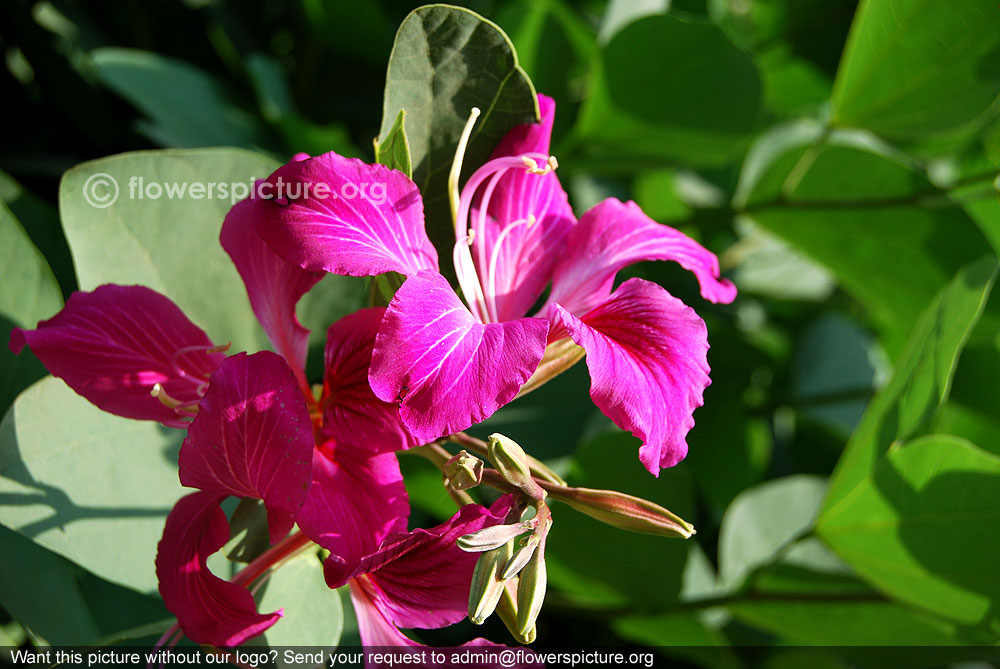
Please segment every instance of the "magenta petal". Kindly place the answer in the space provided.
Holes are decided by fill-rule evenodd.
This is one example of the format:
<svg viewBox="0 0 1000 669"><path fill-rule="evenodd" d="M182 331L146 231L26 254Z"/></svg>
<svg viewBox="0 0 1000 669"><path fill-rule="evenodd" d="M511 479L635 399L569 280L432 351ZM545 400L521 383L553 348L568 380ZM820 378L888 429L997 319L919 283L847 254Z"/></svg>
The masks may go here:
<svg viewBox="0 0 1000 669"><path fill-rule="evenodd" d="M376 398L369 383L368 374L372 352L385 309L380 307L360 310L337 321L328 330L323 400L323 436L334 438L338 444L349 444L360 447L370 453L404 450L424 443L412 435L400 419L397 404Z"/></svg>
<svg viewBox="0 0 1000 669"><path fill-rule="evenodd" d="M230 357L212 374L207 391L199 406L199 412L190 426L180 452L179 463L181 484L224 496L230 495L262 499L267 509L271 542L279 541L291 528L295 517L305 500L311 480L313 437L311 420L304 400L291 370L279 355L266 351L249 356L243 353Z"/></svg>
<svg viewBox="0 0 1000 669"><path fill-rule="evenodd" d="M550 143L555 114L555 101L550 97L543 94L537 94L540 113L540 122L523 124L516 126L507 132L494 151L490 158L519 155L525 153L537 153L548 154L550 149Z"/></svg>
<svg viewBox="0 0 1000 669"><path fill-rule="evenodd" d="M735 299L737 289L728 279L719 279L718 258L699 244L677 230L652 220L633 202L624 203L611 198L599 203L584 214L567 239L567 249L555 266L550 301L561 305L572 313L579 315L588 311L604 301L610 293L616 273L628 265L645 260L673 260L696 275L704 298L717 303L728 303Z"/></svg>
<svg viewBox="0 0 1000 669"><path fill-rule="evenodd" d="M657 476L661 467L670 467L681 461L687 454L686 435L694 424L693 411L702 404L703 389L709 385L708 347L706 326L693 310L655 284L639 279L630 279L621 285L606 302L580 318L555 304L556 314L573 339L584 348L591 377L591 396L597 406L621 428L630 431L643 442L639 452L641 461L650 472Z"/></svg>
<svg viewBox="0 0 1000 669"><path fill-rule="evenodd" d="M364 577L350 581L351 601L357 618L359 635L365 648L375 650L386 647L408 647L413 649L413 655L405 662L405 666L430 667L453 666L470 666L468 661L453 661L447 660L443 663L432 662L425 652L428 647L405 636L382 612L370 596L370 581ZM401 651L397 651L392 663L381 663L372 661L375 656L366 655L366 667L370 669L400 666ZM461 645L461 647L504 647L482 638L478 638ZM442 652L454 657L455 649L441 649ZM542 663L531 663L531 666L539 667ZM460 655L455 660L462 660ZM427 661L421 662L425 657ZM487 667L493 665L481 665Z"/></svg>
<svg viewBox="0 0 1000 669"><path fill-rule="evenodd" d="M396 456L392 453L372 455L358 448L327 443L313 451L313 481L308 497L297 518L298 526L306 536L331 552L324 572L331 588L342 586L364 556L375 551L386 537L391 534L405 531L409 514L409 502Z"/></svg>
<svg viewBox="0 0 1000 669"><path fill-rule="evenodd" d="M273 199L256 199L253 204L258 233L284 260L308 270L324 270L340 275L367 276L393 271L409 275L423 269L437 269L437 255L425 232L422 200L417 186L401 172L378 165L369 165L358 159L345 158L331 152L306 160L290 163L280 168L265 182L258 182L255 191Z"/></svg>
<svg viewBox="0 0 1000 669"><path fill-rule="evenodd" d="M377 552L365 558L358 567L356 577L365 573L366 588L371 599L389 620L398 627L431 629L453 624L467 616L469 590L473 569L480 554L462 551L455 543L460 536L505 522L512 507L513 498L507 494L488 508L477 505L466 505L448 521L432 529L418 529L394 539L388 539Z"/></svg>
<svg viewBox="0 0 1000 669"><path fill-rule="evenodd" d="M226 216L220 236L221 244L232 259L244 282L253 309L275 350L282 355L295 373L301 387L308 388L304 373L308 344L309 331L298 322L295 309L299 299L323 277L323 272L307 271L283 261L256 233L254 221L255 201L246 200L235 205Z"/></svg>
<svg viewBox="0 0 1000 669"><path fill-rule="evenodd" d="M156 565L160 593L168 610L175 615L184 634L196 643L224 647L236 646L248 639L265 631L281 617L282 611L266 615L258 614L250 591L214 576L206 565L207 558L221 548L230 537L229 525L219 503L221 496L207 492L196 492L180 499L169 514L158 549Z"/></svg>
<svg viewBox="0 0 1000 669"><path fill-rule="evenodd" d="M443 277L435 272L422 272L405 281L388 306L373 352L370 374L371 387L381 400L400 402L400 416L413 435L427 441L462 430L485 419L512 399L537 367L545 348L548 325L544 319L524 318L510 322L482 324L474 318Z"/></svg>
<svg viewBox="0 0 1000 669"><path fill-rule="evenodd" d="M217 352L208 352L214 346L202 329L192 323L170 299L148 288L137 286L102 285L92 292L74 292L61 312L30 330L15 328L10 336L10 349L18 354L26 343L52 374L61 378L78 393L105 411L129 418L155 420L172 426L178 422L180 415L149 394L158 382L168 395L182 402L198 402L200 388L225 356Z"/></svg>

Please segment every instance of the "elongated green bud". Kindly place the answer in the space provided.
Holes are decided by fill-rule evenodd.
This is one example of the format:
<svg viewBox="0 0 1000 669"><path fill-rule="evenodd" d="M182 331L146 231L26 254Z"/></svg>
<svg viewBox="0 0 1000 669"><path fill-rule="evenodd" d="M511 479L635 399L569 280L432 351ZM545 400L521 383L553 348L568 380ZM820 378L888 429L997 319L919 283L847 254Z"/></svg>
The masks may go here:
<svg viewBox="0 0 1000 669"><path fill-rule="evenodd" d="M478 458L462 449L458 454L452 457L444 464L442 471L450 486L456 490L464 490L478 486L482 481L484 463Z"/></svg>
<svg viewBox="0 0 1000 669"><path fill-rule="evenodd" d="M526 638L534 628L536 620L541 610L547 587L547 577L544 553L545 541L544 536L518 576L517 603L517 624L519 635Z"/></svg>
<svg viewBox="0 0 1000 669"><path fill-rule="evenodd" d="M519 444L499 433L494 433L488 437L488 453L491 461L506 481L520 489L531 499L542 500L546 494L532 478L527 456Z"/></svg>
<svg viewBox="0 0 1000 669"><path fill-rule="evenodd" d="M566 503L575 509L600 521L618 528L639 533L670 537L690 538L696 532L692 525L668 510L650 501L615 491L547 485L546 489L550 497Z"/></svg>
<svg viewBox="0 0 1000 669"><path fill-rule="evenodd" d="M513 553L513 539L499 547L483 553L478 560L474 569L470 590L468 614L471 621L476 625L480 625L493 613L505 590L505 584L500 574Z"/></svg>

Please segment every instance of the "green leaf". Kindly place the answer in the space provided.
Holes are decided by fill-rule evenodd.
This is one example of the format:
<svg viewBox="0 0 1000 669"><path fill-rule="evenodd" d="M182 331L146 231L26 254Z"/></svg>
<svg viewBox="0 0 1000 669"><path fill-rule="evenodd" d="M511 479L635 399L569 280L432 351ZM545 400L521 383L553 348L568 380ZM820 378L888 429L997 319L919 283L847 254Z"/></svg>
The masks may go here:
<svg viewBox="0 0 1000 669"><path fill-rule="evenodd" d="M892 358L897 356L923 308L952 276L965 264L980 257L988 246L980 230L964 211L939 190L905 158L865 132L827 131L815 124L801 123L783 126L762 137L751 150L745 162L734 199L735 207L834 272L844 289L866 306Z"/></svg>
<svg viewBox="0 0 1000 669"><path fill-rule="evenodd" d="M376 140L375 144L376 162L405 173L408 177L412 177L412 166L408 141L405 130L405 121L406 113L405 109L400 109L395 121L388 133L383 140Z"/></svg>
<svg viewBox="0 0 1000 669"><path fill-rule="evenodd" d="M666 15L652 15L630 23L614 35L603 50L603 60L592 92L584 104L577 129L579 145L595 157L614 156L620 161L642 159L660 162L679 160L695 164L716 164L725 162L744 145L757 122L761 98L760 77L750 57L732 44L720 28L710 23L690 21Z"/></svg>
<svg viewBox="0 0 1000 669"><path fill-rule="evenodd" d="M954 625L912 612L897 603L886 601L839 601L834 597L819 597L814 601L761 601L733 604L729 608L740 621L771 632L787 642L820 646L920 646L924 645L941 646L957 644Z"/></svg>
<svg viewBox="0 0 1000 669"><path fill-rule="evenodd" d="M267 613L283 608L284 616L264 634L264 639L271 648L294 646L321 647L336 647L340 639L343 626L343 613L340 594L326 585L322 564L315 552L307 552L284 564L272 573L267 580L263 591L257 594L258 610ZM302 666L301 662L286 662L283 653L279 651L277 667Z"/></svg>
<svg viewBox="0 0 1000 669"><path fill-rule="evenodd" d="M444 5L430 5L416 9L407 16L399 28L387 70L383 114L379 143L386 143L401 110L407 111L407 133L415 182L420 187L429 237L444 258L449 258L455 239L448 202L447 177L452 164L458 140L473 108L478 107L482 113L473 130L463 165L463 175L467 175L484 162L507 131L516 125L538 120L539 111L532 83L520 66L512 44L504 32L493 23L466 9Z"/></svg>
<svg viewBox="0 0 1000 669"><path fill-rule="evenodd" d="M719 537L719 578L722 585L734 588L739 586L748 574L772 560L780 550L808 530L816 514L826 488L826 481L818 477L803 475L796 475L770 481L742 493L735 498L723 517ZM807 548L804 552L800 547L794 547L782 557L786 562L811 563L824 558ZM799 555L793 552L798 548Z"/></svg>
<svg viewBox="0 0 1000 669"><path fill-rule="evenodd" d="M107 640L159 635L167 628L171 617L158 597L146 596L98 578L15 532L0 526L0 562L6 566L0 573L0 603L12 617L36 635L55 645L92 645ZM155 623L161 621L163 626L157 632Z"/></svg>
<svg viewBox="0 0 1000 669"><path fill-rule="evenodd" d="M554 524L547 543L546 558L550 582L576 600L602 606L631 605L642 610L661 611L676 600L682 584L681 577L692 544L682 540L629 533L596 521L566 506L553 503ZM653 478L640 464L637 456L638 440L626 433L612 433L585 443L575 457L576 469L567 477L572 485L618 490L655 502L683 517L692 510L692 487L690 476L683 465L662 472L659 479ZM640 555L656 555L656 560L635 560Z"/></svg>
<svg viewBox="0 0 1000 669"><path fill-rule="evenodd" d="M858 10L837 76L833 98L833 120L834 125L864 127L891 139L924 139L927 134L947 132L975 122L997 100L1000 87L1000 15L993 0L965 0L961 2L938 2L934 0L866 0Z"/></svg>
<svg viewBox="0 0 1000 669"><path fill-rule="evenodd" d="M167 147L233 146L249 148L272 147L272 143L254 117L233 103L220 83L204 72L189 64L146 51L108 47L91 51L92 63L101 81L130 102L151 119L138 129L153 141Z"/></svg>
<svg viewBox="0 0 1000 669"><path fill-rule="evenodd" d="M266 178L277 166L271 159L238 149L202 149L127 153L81 164L66 172L60 185L60 210L66 234L74 257L80 288L89 291L104 283L141 284L169 296L216 343L232 342L234 351L255 351L266 345L266 340L252 312L243 282L218 240L223 220L230 207L249 192L254 178ZM88 180L94 193L118 194L114 203L104 208L92 206L84 196ZM186 189L171 199L166 189L174 187ZM115 180L116 188L101 186L108 178ZM203 191L189 191L193 184L205 186ZM215 197L208 197L210 187Z"/></svg>
<svg viewBox="0 0 1000 669"><path fill-rule="evenodd" d="M29 388L15 401L0 426L0 522L54 552L77 563L99 577L140 592L156 592L154 559L166 516L183 491L177 479L177 453L184 433L155 424L120 418L101 411L69 389L63 382L50 376Z"/></svg>
<svg viewBox="0 0 1000 669"><path fill-rule="evenodd" d="M0 286L0 334L4 343L8 342L13 327L34 328L40 320L51 317L63 307L63 301L58 284L46 260L32 242L24 229L7 207L0 201L0 266L4 267L5 276ZM16 357L5 345L0 353L0 412L4 412L22 390L45 375L45 369L27 349Z"/></svg>
<svg viewBox="0 0 1000 669"><path fill-rule="evenodd" d="M1000 457L986 452L964 440L948 435L931 435L891 449L874 470L845 499L822 515L816 529L820 537L861 575L892 597L930 610L968 626L988 627L994 635L1000 632L1000 620L995 604L1000 598L1000 542L992 531L1000 517Z"/></svg>
<svg viewBox="0 0 1000 669"><path fill-rule="evenodd" d="M64 298L77 289L71 254L61 227L57 208L51 203L36 196L4 172L0 171L0 198L13 214L22 224L27 234L49 264L59 284Z"/></svg>
<svg viewBox="0 0 1000 669"><path fill-rule="evenodd" d="M918 323L890 381L873 399L848 443L831 478L830 488L821 513L821 521L838 513L841 505L850 503L854 493L892 443L912 437L930 421L938 407L946 400L959 356L988 299L997 271L996 259L987 258L965 267L927 308Z"/></svg>
<svg viewBox="0 0 1000 669"><path fill-rule="evenodd" d="M806 566L778 562L761 570L755 576L750 590L726 607L741 622L777 635L782 642L829 646L890 646L898 644L927 645L956 645L957 627L951 622L888 600L843 567L839 571L815 570L816 565ZM885 624L878 624L879 617L884 617Z"/></svg>

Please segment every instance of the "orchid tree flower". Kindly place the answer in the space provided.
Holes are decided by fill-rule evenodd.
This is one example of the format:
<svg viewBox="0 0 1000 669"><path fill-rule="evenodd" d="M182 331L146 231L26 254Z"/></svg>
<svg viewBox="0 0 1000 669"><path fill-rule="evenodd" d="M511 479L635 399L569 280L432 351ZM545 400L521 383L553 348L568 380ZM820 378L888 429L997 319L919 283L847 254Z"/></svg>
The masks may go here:
<svg viewBox="0 0 1000 669"><path fill-rule="evenodd" d="M333 192L342 192L345 184L383 184L386 197L326 198L307 196L289 201L257 200L249 211L262 238L284 259L301 269L364 277L395 271L408 277L389 304L378 334L369 374L370 385L380 400L398 403L400 418L412 434L426 442L459 431L485 419L514 398L543 362L547 351L581 348L586 352L593 401L609 418L641 439L640 460L653 475L686 457L686 437L709 380L707 329L695 312L655 283L633 278L614 288L617 271L643 260L673 260L696 275L703 297L715 303L731 303L737 292L731 281L720 279L717 256L676 230L651 220L636 204L607 198L576 220L554 171L557 163L549 154L555 102L540 94L541 123L514 127L458 194L457 177L475 116L470 119L452 167L455 238L452 259L461 297L440 272L437 253L426 235L421 195L416 185L401 172L330 153L281 167L269 178L272 183L328 184ZM533 309L550 287L542 307Z"/></svg>
<svg viewBox="0 0 1000 669"><path fill-rule="evenodd" d="M458 536L507 521L510 499L488 508L469 504L441 527L406 533L409 505L395 452L421 444L401 423L395 405L378 399L369 387L368 370L384 308L361 309L329 327L321 396L315 397L304 375L308 331L295 320L295 304L323 275L286 264L255 234L245 201L232 209L223 226L221 240L245 282L252 306L276 352L227 355L168 298L142 286L107 285L72 295L62 311L32 330L15 329L9 345L17 353L27 344L51 371L100 408L124 417L156 421L188 430L179 455L179 482L196 490L180 499L168 515L156 560L160 594L179 623L163 639L181 632L197 643L233 647L266 630L280 618L281 612L259 613L248 588L283 559L313 543L330 550L325 573L334 587L350 581L357 602L367 638L378 643L386 623L407 627L441 627L464 617L474 561L453 543ZM220 502L230 496L263 500L272 547L227 582L211 573L206 560L229 540L230 530Z"/></svg>

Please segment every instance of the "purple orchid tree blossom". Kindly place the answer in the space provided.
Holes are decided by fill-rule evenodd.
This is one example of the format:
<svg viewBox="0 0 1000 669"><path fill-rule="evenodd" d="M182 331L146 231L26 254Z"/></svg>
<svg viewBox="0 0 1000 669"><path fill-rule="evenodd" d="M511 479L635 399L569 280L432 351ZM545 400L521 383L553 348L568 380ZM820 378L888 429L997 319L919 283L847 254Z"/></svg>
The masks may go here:
<svg viewBox="0 0 1000 669"><path fill-rule="evenodd" d="M398 403L400 417L411 433L425 442L457 432L483 420L514 398L539 367L547 350L573 342L586 352L593 401L615 424L641 438L640 460L653 475L686 457L686 437L709 380L707 329L695 312L654 283L635 278L614 289L615 274L626 266L644 260L673 260L696 275L703 297L715 303L731 303L737 292L731 281L720 279L717 257L681 232L651 220L634 203L605 199L576 220L554 171L557 162L548 155L555 103L539 95L542 122L514 128L497 147L491 160L474 172L459 195L456 188L462 153L476 115L470 119L453 167L454 267L463 301L439 271L437 255L426 234L421 197L416 185L400 172L330 153L281 167L269 179L276 183L328 183L335 192L345 183L384 183L388 197L382 203L364 197L351 200L308 197L283 202L257 201L250 212L263 239L285 260L304 270L366 277L394 270L408 277L389 305L378 333L368 377L378 399ZM542 308L530 313L548 285L552 287Z"/></svg>
<svg viewBox="0 0 1000 669"><path fill-rule="evenodd" d="M369 387L368 370L384 308L363 309L334 323L328 330L323 387L317 400L304 373L308 332L295 318L295 304L323 275L286 264L255 234L247 201L234 206L223 225L221 240L245 282L252 307L276 351L227 356L166 297L144 287L108 285L72 295L62 311L33 330L15 329L9 345L17 353L27 344L49 369L98 407L124 417L156 421L188 430L179 455L179 482L197 490L178 501L167 518L156 561L160 593L178 622L160 642L184 635L201 644L232 648L269 629L283 612L259 613L249 589L280 562L314 543L331 551L324 570L331 588L349 583L355 595L364 643L387 643L390 624L397 643L412 643L398 628L433 628L452 624L464 616L475 559L455 545L456 537L510 520L513 499L505 497L488 509L471 503L440 527L407 531L409 504L395 453L421 444L400 421L396 405L379 400ZM211 573L206 560L230 539L229 524L220 504L228 496L262 499L267 515L271 547L227 582Z"/></svg>

